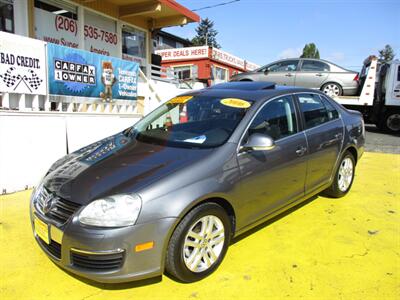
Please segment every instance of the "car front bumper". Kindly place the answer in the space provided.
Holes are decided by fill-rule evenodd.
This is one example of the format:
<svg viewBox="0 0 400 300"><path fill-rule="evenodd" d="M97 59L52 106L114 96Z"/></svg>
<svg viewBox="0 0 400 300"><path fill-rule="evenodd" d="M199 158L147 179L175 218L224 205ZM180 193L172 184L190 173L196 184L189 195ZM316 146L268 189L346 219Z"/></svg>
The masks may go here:
<svg viewBox="0 0 400 300"><path fill-rule="evenodd" d="M85 227L80 224L77 217L73 217L64 225L60 227L55 225L52 221L36 211L31 201L30 215L33 233L38 244L51 260L62 268L77 275L97 282L112 283L125 282L144 279L161 275L164 268L164 260L167 242L177 220L173 218L166 218L147 223L121 228L101 228ZM49 238L49 245L36 233L34 218L38 218L48 226ZM151 244L152 248L138 252L136 246L145 243Z"/></svg>

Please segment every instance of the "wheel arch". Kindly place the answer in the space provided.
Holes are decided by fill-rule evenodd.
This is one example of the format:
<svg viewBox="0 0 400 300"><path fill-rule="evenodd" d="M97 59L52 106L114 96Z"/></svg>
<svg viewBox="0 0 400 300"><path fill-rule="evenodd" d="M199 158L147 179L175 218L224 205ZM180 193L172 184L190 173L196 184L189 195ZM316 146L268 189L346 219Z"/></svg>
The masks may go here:
<svg viewBox="0 0 400 300"><path fill-rule="evenodd" d="M333 80L328 78L327 81L323 82L320 87L321 92L322 91L323 87L331 83L339 85L343 92L343 83L339 82L340 81Z"/></svg>
<svg viewBox="0 0 400 300"><path fill-rule="evenodd" d="M165 265L168 245L173 234L177 227L180 223L183 218L191 211L195 208L203 204L208 203L214 203L222 207L226 211L231 223L232 229L231 233L231 237L233 237L236 229L236 215L233 207L231 203L226 199L222 197L218 196L211 196L213 197L208 197L192 203L192 205L187 206L178 217L168 233L168 235L163 246L163 253L166 254L162 256L161 265L161 269L165 271Z"/></svg>
<svg viewBox="0 0 400 300"><path fill-rule="evenodd" d="M344 152L348 151L349 152L353 155L355 162L356 165L358 161L358 152L355 146L351 145L347 147Z"/></svg>

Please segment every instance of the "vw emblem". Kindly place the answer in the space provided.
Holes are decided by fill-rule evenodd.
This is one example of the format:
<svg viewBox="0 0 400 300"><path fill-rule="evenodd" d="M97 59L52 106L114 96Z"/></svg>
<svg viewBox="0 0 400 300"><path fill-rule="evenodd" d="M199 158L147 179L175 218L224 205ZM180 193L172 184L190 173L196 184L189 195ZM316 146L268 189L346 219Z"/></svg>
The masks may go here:
<svg viewBox="0 0 400 300"><path fill-rule="evenodd" d="M43 210L43 211L46 215L51 209L53 204L53 202L55 198L53 195L49 195L44 201Z"/></svg>

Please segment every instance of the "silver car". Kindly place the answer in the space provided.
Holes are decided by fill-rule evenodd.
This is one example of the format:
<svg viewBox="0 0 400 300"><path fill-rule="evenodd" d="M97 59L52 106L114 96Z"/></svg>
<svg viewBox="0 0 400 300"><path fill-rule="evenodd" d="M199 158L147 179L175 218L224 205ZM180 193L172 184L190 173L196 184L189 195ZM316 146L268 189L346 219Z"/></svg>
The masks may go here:
<svg viewBox="0 0 400 300"><path fill-rule="evenodd" d="M161 275L165 270L180 281L190 282L199 280L212 273L223 260L231 239L322 191L334 197L344 196L351 188L357 162L363 154L365 133L361 114L344 108L321 92L308 89L280 87L264 82L236 82L218 85L171 99L130 128L72 153L54 163L33 193L30 206L31 222L35 239L44 252L59 266L75 274L101 282L123 282Z"/></svg>
<svg viewBox="0 0 400 300"><path fill-rule="evenodd" d="M359 82L358 73L353 71L347 70L332 63L324 60L303 58L296 58L292 59L286 59L274 62L253 71L238 74L232 77L230 81L265 81L274 82L280 85L303 87L315 89L319 89L329 96L352 96L357 94L359 86Z"/></svg>

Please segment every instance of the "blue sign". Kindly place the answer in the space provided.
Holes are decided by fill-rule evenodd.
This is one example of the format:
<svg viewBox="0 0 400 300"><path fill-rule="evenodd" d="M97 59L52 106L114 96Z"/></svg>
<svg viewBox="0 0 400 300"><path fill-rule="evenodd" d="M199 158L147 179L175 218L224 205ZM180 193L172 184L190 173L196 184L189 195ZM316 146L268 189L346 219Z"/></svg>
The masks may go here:
<svg viewBox="0 0 400 300"><path fill-rule="evenodd" d="M100 98L106 101L110 101L119 99L126 100L137 100L137 83L139 67L138 63L98 54L90 52L48 43L47 45L48 59L49 93L53 95L61 95Z"/></svg>

